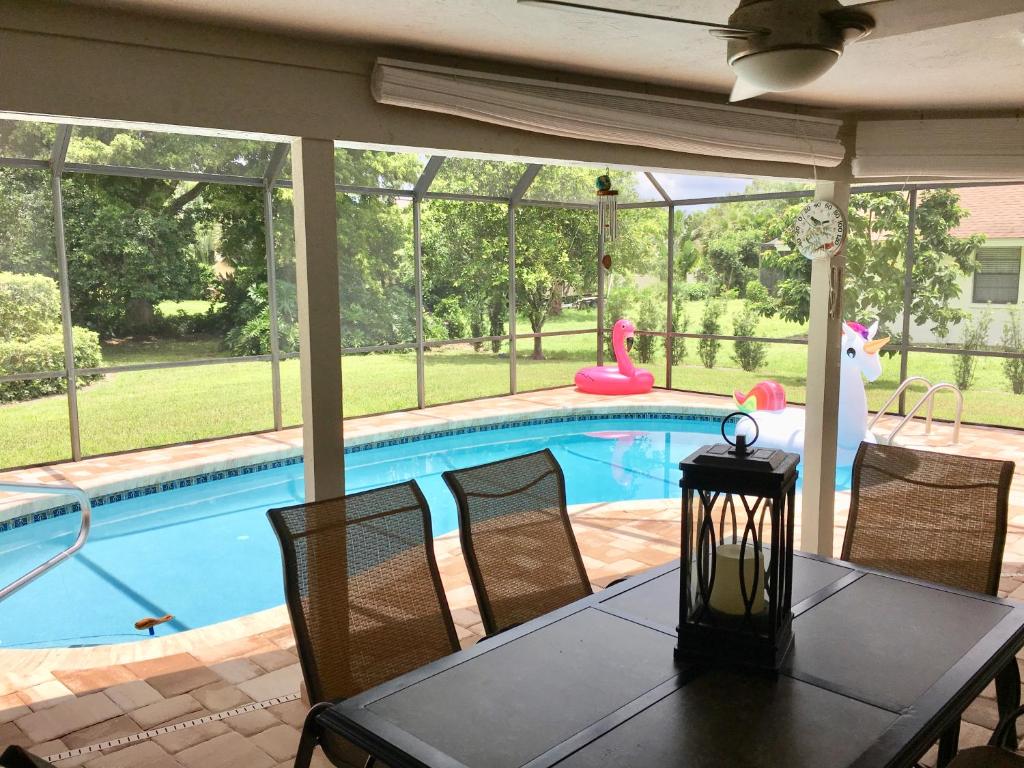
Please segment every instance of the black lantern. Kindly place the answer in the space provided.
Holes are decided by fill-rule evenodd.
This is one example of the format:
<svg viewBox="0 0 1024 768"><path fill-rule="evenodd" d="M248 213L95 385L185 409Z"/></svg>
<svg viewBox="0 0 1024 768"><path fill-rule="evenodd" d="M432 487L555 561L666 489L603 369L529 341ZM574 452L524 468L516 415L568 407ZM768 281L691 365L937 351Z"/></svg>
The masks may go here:
<svg viewBox="0 0 1024 768"><path fill-rule="evenodd" d="M752 448L758 433L749 444L741 433L733 443L726 434L726 425L735 417L753 417L738 411L722 419L722 434L727 444L705 445L681 462L682 516L680 607L676 656L680 660L703 660L778 670L792 643L792 580L795 488L799 455L777 450Z"/></svg>

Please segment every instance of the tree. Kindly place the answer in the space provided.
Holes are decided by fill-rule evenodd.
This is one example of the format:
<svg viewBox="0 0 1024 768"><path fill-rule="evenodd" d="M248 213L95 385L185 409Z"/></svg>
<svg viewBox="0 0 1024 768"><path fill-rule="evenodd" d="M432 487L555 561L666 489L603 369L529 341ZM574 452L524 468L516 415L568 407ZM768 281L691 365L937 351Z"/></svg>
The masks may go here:
<svg viewBox="0 0 1024 768"><path fill-rule="evenodd" d="M197 224L216 215L203 196L213 194L214 187L206 182L196 183L69 173L64 179L65 227L73 308L84 324L106 336L154 330L155 304L166 299L203 298L211 277L193 248ZM230 140L109 128L76 127L68 152L68 161L190 171L211 171L251 176L261 176L272 147L264 142ZM255 209L263 210L257 190L248 190Z"/></svg>
<svg viewBox="0 0 1024 768"><path fill-rule="evenodd" d="M69 175L64 181L65 236L67 250L72 307L82 324L106 337L150 330L153 324L155 304L161 300L195 298L201 295L206 276L189 248L195 218L192 212L177 204L176 183L149 179L126 179L99 176Z"/></svg>
<svg viewBox="0 0 1024 768"><path fill-rule="evenodd" d="M702 265L706 280L715 284L721 289L742 291L751 279L756 279L760 257L765 245L778 236L778 218L789 204L784 198L732 203L722 203L689 215L686 220L686 229L689 239L695 243L702 257ZM798 182L783 182L768 180L755 180L746 188L745 193L774 192L796 190L805 185Z"/></svg>
<svg viewBox="0 0 1024 768"><path fill-rule="evenodd" d="M525 207L518 211L516 266L517 305L528 320L533 333L541 333L555 299L559 302L571 287L584 294L596 287L596 258L597 244L596 217L589 211L532 207ZM543 359L542 339L534 336L533 359Z"/></svg>
<svg viewBox="0 0 1024 768"><path fill-rule="evenodd" d="M0 168L0 237L3 243L3 252L0 258L0 269L23 274L41 274L53 278L57 278L57 262L54 241L53 214L49 172L32 169Z"/></svg>
<svg viewBox="0 0 1024 768"><path fill-rule="evenodd" d="M468 322L470 337L502 335L507 314L508 272L507 209L501 205L440 200L432 200L424 204L423 249L424 304L431 313L437 308L457 306Z"/></svg>
<svg viewBox="0 0 1024 768"><path fill-rule="evenodd" d="M693 216L688 216L685 211L677 210L675 214L675 229L676 245L674 256L675 279L681 284L686 282L689 275L697 266L701 257L701 251L695 240L697 236L694 226L695 220Z"/></svg>
<svg viewBox="0 0 1024 768"><path fill-rule="evenodd" d="M844 314L851 319L878 319L881 328L890 333L903 308L903 282L908 222L908 196L899 192L858 194L851 197L846 255L846 281L844 293ZM961 293L957 278L974 270L973 253L984 239L979 235L958 239L950 234L968 212L958 205L959 198L955 191L943 189L926 192L918 201L912 281L911 317L917 325L930 324L932 331L941 336L965 317L965 313L952 305ZM767 263L785 274L777 286L779 315L795 322L805 322L809 312L810 263L796 249L792 237L792 223L803 204L795 204L787 210L781 220L780 234L791 250L785 253L773 252L766 256Z"/></svg>

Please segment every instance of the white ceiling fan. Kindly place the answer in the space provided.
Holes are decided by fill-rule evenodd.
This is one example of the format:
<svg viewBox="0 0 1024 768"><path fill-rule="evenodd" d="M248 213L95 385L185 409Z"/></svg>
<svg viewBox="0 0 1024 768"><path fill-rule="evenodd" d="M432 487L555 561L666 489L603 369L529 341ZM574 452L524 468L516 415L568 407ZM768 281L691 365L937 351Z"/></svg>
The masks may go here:
<svg viewBox="0 0 1024 768"><path fill-rule="evenodd" d="M729 101L737 101L772 92L793 90L805 86L822 76L838 61L846 45L870 35L874 38L889 37L929 29L996 17L1024 11L1024 0L876 0L860 3L836 0L742 0L725 24L591 5L575 0L516 0L520 3L572 11L606 14L704 27L714 36L727 41L727 60L737 77Z"/></svg>

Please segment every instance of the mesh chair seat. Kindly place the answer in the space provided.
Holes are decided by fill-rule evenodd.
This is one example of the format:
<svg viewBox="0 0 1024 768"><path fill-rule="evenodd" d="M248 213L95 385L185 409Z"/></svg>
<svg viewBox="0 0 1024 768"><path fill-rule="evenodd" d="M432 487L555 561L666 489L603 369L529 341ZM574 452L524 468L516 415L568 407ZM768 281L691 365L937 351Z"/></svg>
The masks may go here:
<svg viewBox="0 0 1024 768"><path fill-rule="evenodd" d="M529 620L591 594L592 590L567 514L564 477L558 462L550 451L546 450L478 466L445 472L443 476L458 503L460 540L486 632L492 634Z"/></svg>
<svg viewBox="0 0 1024 768"><path fill-rule="evenodd" d="M842 551L843 560L964 590L997 595L1007 527L1009 491L1014 471L1014 462L1002 461L862 443L854 460L851 502ZM1014 710L1020 704L1020 678L1015 659L996 675L997 704L1001 717ZM965 753L963 766L992 765L1023 765L1019 762L1005 762L1014 755L994 749L988 752ZM959 731L959 722L940 742L940 758L955 752ZM1016 734L1006 734L1006 744L1016 746Z"/></svg>
<svg viewBox="0 0 1024 768"><path fill-rule="evenodd" d="M851 562L962 589L995 595L998 589L1007 524L1009 491L1015 464L1009 462L862 443L854 461L851 504L841 557Z"/></svg>
<svg viewBox="0 0 1024 768"><path fill-rule="evenodd" d="M996 747L988 746L968 748L962 751L948 764L947 768L1024 768L1024 756L1019 755Z"/></svg>
<svg viewBox="0 0 1024 768"><path fill-rule="evenodd" d="M416 483L410 482L330 500L270 510L268 516L282 547L286 600L297 644L303 675L312 703L345 699L460 649L433 552L428 507ZM323 746L334 763L344 765L352 762L351 749L343 749L337 739L327 738Z"/></svg>

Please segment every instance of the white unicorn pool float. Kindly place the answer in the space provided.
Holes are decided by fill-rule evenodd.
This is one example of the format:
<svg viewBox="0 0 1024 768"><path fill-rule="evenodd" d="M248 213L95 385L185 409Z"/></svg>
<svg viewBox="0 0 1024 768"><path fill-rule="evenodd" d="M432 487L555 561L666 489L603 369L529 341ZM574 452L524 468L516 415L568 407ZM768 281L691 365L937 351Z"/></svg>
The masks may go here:
<svg viewBox="0 0 1024 768"><path fill-rule="evenodd" d="M851 464L861 442L876 442L875 438L868 428L868 411L864 380L875 381L883 372L878 352L889 341L888 337L875 339L878 325L877 321L867 328L856 322L844 322L841 359L837 445L837 464L844 465ZM773 381L761 381L745 395L738 389L734 395L739 406L756 421L759 433L758 446L785 450L803 455L805 432L805 413L803 409L787 407L783 386ZM736 429L737 434L745 435L749 441L753 438L754 428L747 420L741 420Z"/></svg>

